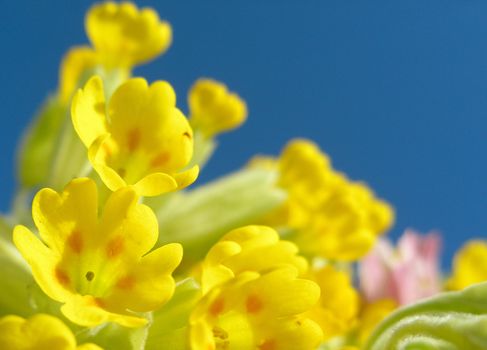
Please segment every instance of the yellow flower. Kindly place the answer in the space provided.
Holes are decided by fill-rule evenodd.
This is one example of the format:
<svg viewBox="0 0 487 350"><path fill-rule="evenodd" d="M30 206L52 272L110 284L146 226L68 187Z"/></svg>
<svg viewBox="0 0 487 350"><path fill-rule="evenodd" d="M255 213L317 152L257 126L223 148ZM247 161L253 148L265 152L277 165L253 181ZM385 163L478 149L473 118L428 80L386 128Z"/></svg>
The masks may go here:
<svg viewBox="0 0 487 350"><path fill-rule="evenodd" d="M321 340L322 334L318 325L302 315L317 302L320 292L318 286L312 281L297 278L297 270L291 267L284 267L259 274L255 272L245 272L233 279L211 290L198 304L193 311L190 318L190 346L194 350L235 349L249 349L272 350L316 349Z"/></svg>
<svg viewBox="0 0 487 350"><path fill-rule="evenodd" d="M269 227L261 226L248 226L236 229L230 232L223 237L211 248L201 266L201 281L204 294L212 288L233 278L246 271L262 272L274 267L287 265L292 266L297 269L300 275L304 274L308 267L307 262L304 258L297 255L299 249L292 242L280 240L276 231Z"/></svg>
<svg viewBox="0 0 487 350"><path fill-rule="evenodd" d="M342 271L336 269L330 265L328 265L311 274L310 278L318 284L321 290L321 295L319 303L313 309L306 314L319 324L323 331L325 339L329 339L333 337L345 334L354 327L357 321L360 304L359 294L354 288L348 274Z"/></svg>
<svg viewBox="0 0 487 350"><path fill-rule="evenodd" d="M288 198L283 206L263 219L264 223L294 231L293 239L299 247L302 253L312 256L318 256L335 260L355 260L365 255L373 245L380 234L384 233L392 224L394 217L393 209L385 202L376 198L371 190L363 183L350 181L346 176L334 170L331 165L328 156L321 152L318 146L307 140L298 139L290 142L284 149L277 163L278 178L277 185L287 191Z"/></svg>
<svg viewBox="0 0 487 350"><path fill-rule="evenodd" d="M102 80L96 75L88 81L83 90L79 90L72 100L72 119L74 127L82 141L89 150L88 155L91 163L107 187L113 191L131 184L139 195L146 196L153 196L187 186L195 181L199 171L197 165L186 171L181 171L190 161L193 151L192 131L186 118L176 106L176 95L168 82L158 81L149 86L143 78L135 78L127 80L115 92L106 106Z"/></svg>
<svg viewBox="0 0 487 350"><path fill-rule="evenodd" d="M452 275L447 282L447 288L451 290L461 290L471 285L482 282L487 281L487 241L473 240L466 243L455 255L453 263Z"/></svg>
<svg viewBox="0 0 487 350"><path fill-rule="evenodd" d="M85 24L87 34L103 65L107 67L129 67L149 61L161 54L168 48L172 40L172 30L168 23L160 20L157 13L153 10L148 8L138 9L134 4L127 2L116 3L111 1L94 5L87 13Z"/></svg>
<svg viewBox="0 0 487 350"><path fill-rule="evenodd" d="M74 47L70 49L63 59L60 69L59 90L59 98L63 104L68 104L73 93L76 89L83 76L95 68L98 63L96 53L90 47L84 46Z"/></svg>
<svg viewBox="0 0 487 350"><path fill-rule="evenodd" d="M51 298L64 304L61 308L62 313L74 323L85 326L94 326L106 322L115 322L128 327L136 327L146 324L146 319L139 317L132 312L147 312L158 308L171 298L175 288L175 284L171 274L181 261L183 248L178 244L169 244L145 254L156 244L158 233L158 225L156 217L149 207L137 203L138 198L135 192L129 187L113 193L106 202L102 215L98 219L98 206L97 189L93 180L84 178L72 180L61 194L47 188L38 192L33 201L33 218L43 242L25 227L20 225L15 227L13 239L15 244L32 269L34 278L44 292Z"/></svg>
<svg viewBox="0 0 487 350"><path fill-rule="evenodd" d="M190 90L188 98L190 113L190 121L195 130L199 130L207 137L212 137L216 134L236 128L242 124L246 119L247 115L247 110L245 102L237 95L228 91L225 85L216 81L208 79L200 79L194 84Z"/></svg>
<svg viewBox="0 0 487 350"><path fill-rule="evenodd" d="M77 346L75 337L69 328L60 320L55 317L44 314L37 314L26 320L20 317L14 315L10 315L0 318L0 348L7 350L33 350L37 349L62 350L102 350L99 346L89 343Z"/></svg>

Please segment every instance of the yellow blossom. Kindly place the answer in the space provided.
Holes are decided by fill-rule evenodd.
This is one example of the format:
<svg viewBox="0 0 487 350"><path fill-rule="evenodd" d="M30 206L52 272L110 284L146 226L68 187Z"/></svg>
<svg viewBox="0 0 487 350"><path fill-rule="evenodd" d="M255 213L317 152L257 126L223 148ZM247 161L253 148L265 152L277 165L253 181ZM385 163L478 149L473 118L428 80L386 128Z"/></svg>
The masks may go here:
<svg viewBox="0 0 487 350"><path fill-rule="evenodd" d="M88 155L91 163L107 187L113 191L131 184L141 196L153 196L187 186L195 181L198 174L198 167L194 166L188 170L183 170L192 157L193 149L192 130L186 118L176 106L176 95L168 82L158 81L149 86L143 78L128 79L116 91L106 105L101 77L95 76L88 81L83 90L79 90L72 100L72 121L79 136L88 149Z"/></svg>
<svg viewBox="0 0 487 350"><path fill-rule="evenodd" d="M192 350L237 349L249 349L272 350L316 349L321 340L322 335L319 326L314 322L302 315L316 303L319 297L319 288L314 282L302 279L297 279L297 270L291 267L284 267L259 274L255 272L244 272L227 282L212 289L198 304L193 311L190 318L190 344Z"/></svg>
<svg viewBox="0 0 487 350"><path fill-rule="evenodd" d="M447 282L447 288L451 290L460 290L477 283L487 281L487 241L473 240L466 243L456 254L453 262L452 275Z"/></svg>
<svg viewBox="0 0 487 350"><path fill-rule="evenodd" d="M320 269L311 273L310 278L318 284L321 290L321 296L319 302L307 315L319 324L323 331L325 339L346 334L354 326L357 321L360 303L359 293L353 287L349 274L339 270L330 265L328 265Z"/></svg>
<svg viewBox="0 0 487 350"><path fill-rule="evenodd" d="M102 350L99 346L89 343L77 346L75 337L69 328L60 320L55 317L44 314L37 314L26 320L18 316L10 315L0 318L0 349L11 350L40 350L44 349L55 350Z"/></svg>
<svg viewBox="0 0 487 350"><path fill-rule="evenodd" d="M355 260L365 255L373 245L380 234L384 233L392 224L394 217L393 209L385 202L376 198L372 191L363 183L350 181L346 176L333 169L329 159L315 144L307 140L297 139L290 142L284 149L277 163L278 178L277 185L287 191L288 198L282 207L266 216L262 222L273 226L290 229L296 234L292 237L303 253L310 256L318 256L334 260Z"/></svg>
<svg viewBox="0 0 487 350"><path fill-rule="evenodd" d="M335 260L350 261L361 258L372 248L380 234L391 226L393 219L393 211L387 203L375 198L373 193L365 184L349 182L331 189L327 199L322 202L310 219L308 225L302 228L300 234L296 236L296 241L302 252L311 255L316 255Z"/></svg>
<svg viewBox="0 0 487 350"><path fill-rule="evenodd" d="M225 85L216 81L208 79L200 79L194 84L190 90L188 98L190 113L190 122L195 129L200 130L206 137L211 137L216 134L236 128L244 122L247 116L247 110L245 102L239 96L234 93L230 93Z"/></svg>
<svg viewBox="0 0 487 350"><path fill-rule="evenodd" d="M206 292L217 285L225 282L244 272L248 271L261 272L275 267L287 265L295 267L301 275L307 271L307 262L304 258L297 255L298 249L296 245L288 241L280 240L276 231L269 227L263 226L247 226L233 230L220 239L210 250L202 264L201 270L203 292Z"/></svg>
<svg viewBox="0 0 487 350"><path fill-rule="evenodd" d="M169 244L148 253L157 241L158 231L157 219L149 207L137 203L138 198L134 190L128 187L115 192L109 197L99 219L98 210L97 188L93 180L84 178L72 180L61 194L49 189L42 189L34 198L32 209L33 218L43 242L25 227L20 225L14 228L14 243L32 268L34 278L44 292L51 298L64 304L61 308L62 313L72 322L85 326L94 326L106 322L115 322L128 327L137 327L145 324L147 320L132 313L151 311L163 305L173 294L175 285L171 274L181 261L183 248L178 244Z"/></svg>
<svg viewBox="0 0 487 350"><path fill-rule="evenodd" d="M129 67L151 60L165 51L171 43L172 37L172 30L168 23L160 20L158 14L153 10L149 8L138 9L133 3L127 2L116 3L110 1L94 5L87 13L85 24L87 34L102 64L108 67Z"/></svg>

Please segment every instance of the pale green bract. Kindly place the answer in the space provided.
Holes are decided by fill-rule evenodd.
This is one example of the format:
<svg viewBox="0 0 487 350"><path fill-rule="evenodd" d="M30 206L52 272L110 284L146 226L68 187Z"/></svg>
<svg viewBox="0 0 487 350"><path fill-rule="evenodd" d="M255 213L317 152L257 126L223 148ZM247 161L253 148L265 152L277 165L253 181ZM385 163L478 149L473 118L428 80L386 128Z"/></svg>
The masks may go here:
<svg viewBox="0 0 487 350"><path fill-rule="evenodd" d="M444 293L424 301L398 310L385 319L370 338L364 350L383 350L387 349L408 350L463 350L467 349L478 350L487 349L487 283L482 283L470 287L462 291Z"/></svg>

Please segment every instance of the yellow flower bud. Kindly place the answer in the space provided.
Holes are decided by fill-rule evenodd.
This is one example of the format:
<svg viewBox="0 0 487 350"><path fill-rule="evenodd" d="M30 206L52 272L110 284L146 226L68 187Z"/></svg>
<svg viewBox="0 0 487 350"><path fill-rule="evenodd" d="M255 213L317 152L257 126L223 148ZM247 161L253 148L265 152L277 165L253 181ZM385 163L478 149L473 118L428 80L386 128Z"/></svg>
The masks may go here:
<svg viewBox="0 0 487 350"><path fill-rule="evenodd" d="M461 290L471 285L482 282L487 281L487 241L473 240L466 243L456 254L453 262L452 275L447 282L447 288L451 290Z"/></svg>
<svg viewBox="0 0 487 350"><path fill-rule="evenodd" d="M135 65L149 61L161 54L170 46L172 39L172 30L168 23L160 20L157 13L149 8L138 9L133 3L127 2L116 3L110 1L94 5L88 12L85 20L86 32L102 64L107 67L129 68Z"/></svg>
<svg viewBox="0 0 487 350"><path fill-rule="evenodd" d="M217 134L236 128L246 121L247 113L246 103L237 95L228 91L225 85L216 81L208 79L200 79L194 84L190 90L188 98L190 113L190 120L191 124L196 130L200 130L206 137L212 137Z"/></svg>

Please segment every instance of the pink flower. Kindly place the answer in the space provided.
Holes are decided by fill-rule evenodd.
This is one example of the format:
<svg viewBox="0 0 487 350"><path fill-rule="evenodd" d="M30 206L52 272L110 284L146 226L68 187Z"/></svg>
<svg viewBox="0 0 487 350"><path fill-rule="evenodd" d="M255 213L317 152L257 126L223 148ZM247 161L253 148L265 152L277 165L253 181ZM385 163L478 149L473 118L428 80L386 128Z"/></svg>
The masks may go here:
<svg viewBox="0 0 487 350"><path fill-rule="evenodd" d="M363 259L359 267L360 287L365 299L370 302L387 298L395 300L399 305L405 305L433 295L439 292L441 288L439 266L439 254L441 243L441 236L435 232L423 236L411 230L406 230L398 242L397 248L394 248L390 241L385 239L379 240L371 253Z"/></svg>

